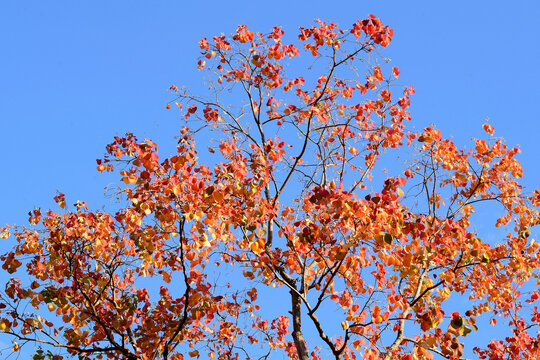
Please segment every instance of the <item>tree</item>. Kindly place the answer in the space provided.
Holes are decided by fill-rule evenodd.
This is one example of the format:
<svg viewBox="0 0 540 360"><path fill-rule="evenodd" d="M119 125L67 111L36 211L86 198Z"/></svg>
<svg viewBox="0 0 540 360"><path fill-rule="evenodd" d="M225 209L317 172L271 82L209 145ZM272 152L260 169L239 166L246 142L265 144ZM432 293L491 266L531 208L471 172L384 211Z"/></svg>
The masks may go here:
<svg viewBox="0 0 540 360"><path fill-rule="evenodd" d="M2 228L2 238L15 237L16 247L1 256L2 269L12 275L0 299L0 329L14 339L14 352L26 344L36 344L34 359L180 359L187 357L229 359L266 359L285 356L295 359L462 359L465 337L502 324L501 338L473 350L480 359L540 359L539 313L534 303L540 296L538 246L530 232L539 222L540 191L526 193L517 181L523 174L516 156L520 150L506 146L487 122L484 126L486 140L475 140L471 149L460 149L433 127L412 131L408 109L413 88L394 85L400 70L387 67L378 50L389 45L394 32L373 15L343 31L333 23L318 21L312 27L300 28L299 47L284 42L284 32L276 26L269 34L254 33L241 24L231 38L220 36L200 41L202 55L197 67L209 70L209 95L203 98L171 85L175 98L170 104L182 110L187 126L181 129L176 154L160 160L156 144L150 140L139 141L133 134L115 138L97 164L99 172L118 172L124 184L118 193L125 201L120 209L110 212L90 210L82 201L67 209L64 193L54 197L61 210L31 210L28 227ZM488 217L499 240L491 241L475 230L477 213ZM259 300L259 293L277 292L285 305ZM194 139L209 146L206 165L199 159ZM297 59L302 54L310 58L308 67ZM457 305L452 299L465 296L466 305ZM276 315L274 306L288 309ZM393 161L385 173L380 170Z"/></svg>

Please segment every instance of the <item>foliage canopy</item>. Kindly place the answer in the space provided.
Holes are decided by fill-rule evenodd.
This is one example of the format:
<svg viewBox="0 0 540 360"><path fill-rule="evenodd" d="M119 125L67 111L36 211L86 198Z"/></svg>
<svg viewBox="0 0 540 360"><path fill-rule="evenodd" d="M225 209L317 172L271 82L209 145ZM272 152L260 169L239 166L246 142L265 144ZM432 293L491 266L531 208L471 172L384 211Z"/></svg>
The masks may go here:
<svg viewBox="0 0 540 360"><path fill-rule="evenodd" d="M347 29L321 21L301 30L295 43L285 43L284 32L277 26L268 34L254 33L242 24L231 37L220 36L200 41L199 69L210 71L209 96L201 97L172 85L175 98L167 107L178 107L187 125L181 129L176 154L160 159L156 143L129 135L115 138L98 164L98 171L118 172L123 183L119 194L126 200L117 212L93 211L82 201L68 208L63 193L54 197L61 210L31 210L28 227L2 228L2 238L15 237L17 246L0 257L3 270L11 275L0 298L0 329L14 339L14 351L31 342L37 346L33 359L182 359L186 357L220 359L264 359L285 356L294 359L462 359L465 339L492 326L511 326L511 332L474 351L481 359L540 359L539 334L534 331L540 320L535 304L540 294L534 282L539 276L538 244L532 239L531 228L539 223L540 190L527 194L518 183L523 171L515 157L520 150L506 146L488 123L483 125L487 138L476 140L470 149L462 150L433 127L414 131L408 110L413 88L394 85L400 70L388 66L378 50L389 45L394 32L373 15ZM489 241L476 231L476 212L489 219L491 226L509 230L499 241ZM194 140L209 146L206 164L198 157ZM280 303L257 298L273 291ZM451 299L464 296L467 302L458 306ZM272 307L287 308L288 313L275 314ZM211 136L217 143L204 143Z"/></svg>

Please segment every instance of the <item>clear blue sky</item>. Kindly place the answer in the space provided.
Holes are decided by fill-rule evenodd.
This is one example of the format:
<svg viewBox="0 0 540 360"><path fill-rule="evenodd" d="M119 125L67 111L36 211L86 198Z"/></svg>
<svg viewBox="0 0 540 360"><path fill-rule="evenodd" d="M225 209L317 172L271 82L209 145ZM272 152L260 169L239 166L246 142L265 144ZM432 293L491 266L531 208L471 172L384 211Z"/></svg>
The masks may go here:
<svg viewBox="0 0 540 360"><path fill-rule="evenodd" d="M105 146L115 136L129 131L171 148L179 126L178 113L166 110L165 105L172 97L166 92L170 84L187 85L196 90L199 86L200 74L196 71L197 43L200 38L233 31L238 24L244 23L254 30L263 32L281 24L286 32L295 32L298 26L309 26L315 18L333 21L345 27L373 12L395 30L395 39L385 53L401 71L400 82L413 85L418 90L413 99L412 116L417 128L433 123L447 135L453 135L459 145L465 145L470 138L483 136L481 125L487 117L496 129L496 135L505 137L510 145L519 145L524 152L520 157L525 169L524 183L531 188L540 188L540 152L537 142L540 131L539 101L540 97L540 1L460 1L318 1L204 1L199 3L184 1L59 1L3 1L0 7L0 128L3 146L2 156L3 174L0 178L3 195L0 210L0 224L24 224L29 210L35 207L50 208L56 190L66 193L69 204L81 199L95 209L109 202L103 196L103 188L113 179L97 174L95 159L101 157Z"/></svg>

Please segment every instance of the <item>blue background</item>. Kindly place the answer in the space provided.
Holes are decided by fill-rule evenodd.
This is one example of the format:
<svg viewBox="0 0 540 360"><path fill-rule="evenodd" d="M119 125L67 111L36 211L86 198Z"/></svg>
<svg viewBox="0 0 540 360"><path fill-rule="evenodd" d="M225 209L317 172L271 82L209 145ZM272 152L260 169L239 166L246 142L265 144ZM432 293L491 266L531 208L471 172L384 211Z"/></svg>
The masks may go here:
<svg viewBox="0 0 540 360"><path fill-rule="evenodd" d="M0 224L25 224L28 211L35 207L47 208L53 206L52 198L58 190L67 194L68 204L84 199L93 208L108 206L112 200L103 196L104 187L119 179L97 174L95 159L102 156L105 146L113 137L129 131L157 142L163 155L171 152L181 123L178 112L164 108L173 97L166 91L171 84L186 85L196 93L201 87L201 73L196 71L196 59L200 52L197 43L200 38L232 33L238 24L246 23L252 30L265 32L275 25L282 25L286 33L295 33L298 26L310 26L315 18L336 22L344 28L372 13L395 30L394 40L384 54L401 70L400 83L413 85L417 92L412 101L413 124L418 129L433 123L461 146L469 145L471 138L484 136L481 126L487 117L496 130L495 135L504 137L510 145L519 145L524 153L518 157L524 165L524 184L531 189L540 187L539 150L537 140L540 133L539 111L540 55L540 1L205 1L200 3L183 1L5 1L0 4L0 124L2 160Z"/></svg>

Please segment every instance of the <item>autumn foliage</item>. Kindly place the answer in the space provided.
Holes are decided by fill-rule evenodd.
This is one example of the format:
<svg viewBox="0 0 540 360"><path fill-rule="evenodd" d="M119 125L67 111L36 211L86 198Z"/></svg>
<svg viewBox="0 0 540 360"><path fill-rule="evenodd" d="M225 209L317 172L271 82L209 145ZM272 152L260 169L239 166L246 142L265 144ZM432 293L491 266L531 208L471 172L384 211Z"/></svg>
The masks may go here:
<svg viewBox="0 0 540 360"><path fill-rule="evenodd" d="M414 89L395 84L400 70L387 64L379 51L390 44L394 32L373 15L345 29L319 20L288 41L279 26L264 34L252 32L242 24L231 37L219 36L199 41L202 54L197 66L209 75L209 93L201 97L172 84L173 101L166 107L179 113L183 122L175 155L159 157L156 143L129 135L114 138L96 169L119 174L121 207L110 212L92 210L81 200L70 207L63 193L55 196L59 209L30 211L29 226L2 228L2 237L16 239L16 246L0 257L7 284L0 298L0 330L13 340L13 351L28 348L36 359L244 359L457 359L473 356L483 359L540 359L540 313L536 310L540 292L537 283L540 272L538 245L534 240L534 226L539 224L540 191L527 192L517 183L522 174L517 148L507 147L486 122L482 137L466 148L456 145L433 126L414 131L408 110ZM493 341L474 342L481 333Z"/></svg>

